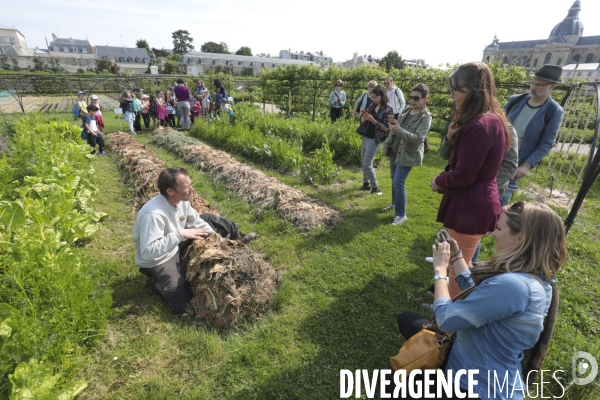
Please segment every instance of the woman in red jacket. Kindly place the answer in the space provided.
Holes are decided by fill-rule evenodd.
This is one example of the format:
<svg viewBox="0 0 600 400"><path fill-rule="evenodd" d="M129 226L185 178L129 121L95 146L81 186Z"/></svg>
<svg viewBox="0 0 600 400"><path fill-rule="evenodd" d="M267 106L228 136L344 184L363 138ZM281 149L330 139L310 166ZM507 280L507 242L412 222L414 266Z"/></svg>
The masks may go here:
<svg viewBox="0 0 600 400"><path fill-rule="evenodd" d="M491 71L485 64L478 62L470 62L462 65L447 78L446 82L450 88L450 96L455 103L454 117L447 136L454 146L447 171L440 174L431 183L431 190L444 194L438 212L437 221L442 222L461 249L464 259L470 261L482 236L496 229L496 224L501 213L501 208L496 181L496 176L500 167L505 149L510 148L510 136L506 117L496 97L496 89ZM454 268L450 265L450 295L453 296L461 292L454 279ZM455 254L451 259L455 259L459 254Z"/></svg>

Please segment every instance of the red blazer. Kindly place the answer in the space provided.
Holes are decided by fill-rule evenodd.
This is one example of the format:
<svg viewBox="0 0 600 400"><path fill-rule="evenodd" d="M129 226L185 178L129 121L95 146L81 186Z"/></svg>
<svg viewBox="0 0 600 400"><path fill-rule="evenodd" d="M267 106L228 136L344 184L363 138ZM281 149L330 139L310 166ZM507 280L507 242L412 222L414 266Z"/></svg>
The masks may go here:
<svg viewBox="0 0 600 400"><path fill-rule="evenodd" d="M450 171L439 174L435 179L435 183L444 189L444 194L438 212L437 221L443 223L445 227L455 230L459 233L472 235L485 234L494 230L498 219L501 213L501 206L496 181L496 177L500 167L504 153L506 138L503 125L499 117L491 113L486 115L475 118L467 123L458 142L455 146L450 159Z"/></svg>

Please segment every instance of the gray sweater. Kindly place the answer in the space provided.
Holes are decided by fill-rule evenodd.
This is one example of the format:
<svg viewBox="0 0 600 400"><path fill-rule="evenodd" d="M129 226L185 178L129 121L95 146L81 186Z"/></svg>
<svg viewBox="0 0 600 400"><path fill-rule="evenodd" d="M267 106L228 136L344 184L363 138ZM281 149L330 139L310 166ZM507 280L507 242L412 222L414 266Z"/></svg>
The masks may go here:
<svg viewBox="0 0 600 400"><path fill-rule="evenodd" d="M136 265L141 268L151 268L159 265L167 261L177 253L179 243L185 238L179 233L179 229L200 228L210 232L215 232L208 223L201 219L197 211L192 208L189 202L181 202L174 208L161 193L145 204L137 215L133 231L134 240L136 248L135 261Z"/></svg>

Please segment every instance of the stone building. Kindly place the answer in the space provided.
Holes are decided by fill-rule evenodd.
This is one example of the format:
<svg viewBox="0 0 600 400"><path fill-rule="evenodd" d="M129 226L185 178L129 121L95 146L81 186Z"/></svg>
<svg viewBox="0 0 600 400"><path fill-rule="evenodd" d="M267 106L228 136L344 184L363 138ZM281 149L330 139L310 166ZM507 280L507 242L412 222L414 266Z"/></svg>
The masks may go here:
<svg viewBox="0 0 600 400"><path fill-rule="evenodd" d="M494 60L500 60L509 65L516 65L534 69L546 64L550 64L562 66L574 63L595 63L600 59L600 36L583 36L584 27L578 16L581 9L581 0L576 0L569 10L567 16L554 27L547 39L530 40L507 42L501 42L497 37L484 49L482 61L487 62Z"/></svg>
<svg viewBox="0 0 600 400"><path fill-rule="evenodd" d="M179 63L186 65L186 67L197 67L198 73L205 73L212 67L222 66L231 67L234 73L240 73L246 68L251 68L255 75L259 73L264 69L273 69L279 66L296 65L318 65L311 61L255 56L244 56L231 54L209 53L195 51L191 51L179 57Z"/></svg>
<svg viewBox="0 0 600 400"><path fill-rule="evenodd" d="M93 48L88 40L65 38L58 38L53 32L52 35L53 40L48 44L48 48L50 57L83 58L87 58L92 59L96 58L94 49Z"/></svg>
<svg viewBox="0 0 600 400"><path fill-rule="evenodd" d="M22 33L13 27L11 28L0 24L0 54L14 56L32 56L33 52L27 48L25 37Z"/></svg>

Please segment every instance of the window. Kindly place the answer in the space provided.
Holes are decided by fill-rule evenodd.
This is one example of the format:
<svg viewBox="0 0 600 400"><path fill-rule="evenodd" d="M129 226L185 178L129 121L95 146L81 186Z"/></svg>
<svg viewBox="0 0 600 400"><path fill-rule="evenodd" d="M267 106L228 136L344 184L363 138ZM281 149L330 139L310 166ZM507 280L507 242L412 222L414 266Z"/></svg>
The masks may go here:
<svg viewBox="0 0 600 400"><path fill-rule="evenodd" d="M107 58L108 60L108 56L102 56L101 58L106 60Z"/></svg>
<svg viewBox="0 0 600 400"><path fill-rule="evenodd" d="M53 46L53 51L59 52L57 51L59 51L59 47L57 46Z"/></svg>
<svg viewBox="0 0 600 400"><path fill-rule="evenodd" d="M581 70L580 72L577 73L577 76L581 76L582 74Z"/></svg>
<svg viewBox="0 0 600 400"><path fill-rule="evenodd" d="M0 48L0 54L3 54L4 52L1 46Z"/></svg>
<svg viewBox="0 0 600 400"><path fill-rule="evenodd" d="M250 67L254 67L256 63L255 62L251 62L250 65Z"/></svg>
<svg viewBox="0 0 600 400"><path fill-rule="evenodd" d="M485 62L489 62L490 58L490 56L487 56Z"/></svg>
<svg viewBox="0 0 600 400"><path fill-rule="evenodd" d="M522 66L526 66L528 61L528 57L527 56L523 56L521 59L521 61L520 65Z"/></svg>
<svg viewBox="0 0 600 400"><path fill-rule="evenodd" d="M503 59L503 63L506 64L508 63L508 58L506 55Z"/></svg>
<svg viewBox="0 0 600 400"><path fill-rule="evenodd" d="M125 61L124 60L124 57L119 57L118 61L121 62Z"/></svg>
<svg viewBox="0 0 600 400"><path fill-rule="evenodd" d="M12 44L14 44L13 38L9 36L5 36L4 39L5 39L5 43Z"/></svg>
<svg viewBox="0 0 600 400"><path fill-rule="evenodd" d="M131 62L132 61L132 57L127 57L126 61L127 59L127 62Z"/></svg>
<svg viewBox="0 0 600 400"><path fill-rule="evenodd" d="M81 51L83 53L87 53L87 49L86 48L82 48Z"/></svg>
<svg viewBox="0 0 600 400"><path fill-rule="evenodd" d="M571 76L572 72L568 72L567 75L569 78Z"/></svg>
<svg viewBox="0 0 600 400"><path fill-rule="evenodd" d="M144 57L142 61L143 63L147 63L148 61L148 59Z"/></svg>
<svg viewBox="0 0 600 400"><path fill-rule="evenodd" d="M555 64L560 66L562 62L562 58L560 58L556 61L558 62Z"/></svg>
<svg viewBox="0 0 600 400"><path fill-rule="evenodd" d="M592 63L594 58L594 55L592 54L588 54L586 57L585 63Z"/></svg>
<svg viewBox="0 0 600 400"><path fill-rule="evenodd" d="M78 53L79 52L77 48L72 48L72 52L74 53Z"/></svg>
<svg viewBox="0 0 600 400"><path fill-rule="evenodd" d="M191 58L188 58L187 61L187 63L191 63ZM136 60L137 60L137 59L136 58Z"/></svg>
<svg viewBox="0 0 600 400"><path fill-rule="evenodd" d="M63 51L65 52L69 52L69 51L68 47L64 46L66 47L63 47Z"/></svg>
<svg viewBox="0 0 600 400"><path fill-rule="evenodd" d="M243 61L239 61L238 64L239 66L243 65Z"/></svg>
<svg viewBox="0 0 600 400"><path fill-rule="evenodd" d="M135 60L136 63L139 63L140 62L140 58L138 57L136 57ZM190 59L188 59L188 64L190 61Z"/></svg>
<svg viewBox="0 0 600 400"><path fill-rule="evenodd" d="M592 76L592 72L590 70L590 73L589 71L587 76L590 77Z"/></svg>
<svg viewBox="0 0 600 400"><path fill-rule="evenodd" d="M581 58L581 55L579 54L577 54L573 56L574 63L575 62L579 62Z"/></svg>
<svg viewBox="0 0 600 400"><path fill-rule="evenodd" d="M552 53L548 52L550 53L547 53L545 57L544 62L543 64L546 65L544 64L549 64L552 56Z"/></svg>
<svg viewBox="0 0 600 400"><path fill-rule="evenodd" d="M538 61L538 59L535 59L533 65L533 67L537 67Z"/></svg>

